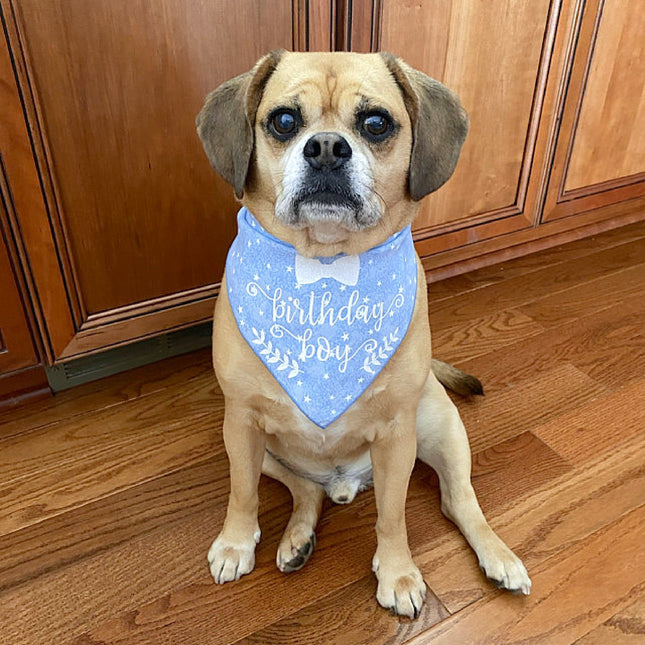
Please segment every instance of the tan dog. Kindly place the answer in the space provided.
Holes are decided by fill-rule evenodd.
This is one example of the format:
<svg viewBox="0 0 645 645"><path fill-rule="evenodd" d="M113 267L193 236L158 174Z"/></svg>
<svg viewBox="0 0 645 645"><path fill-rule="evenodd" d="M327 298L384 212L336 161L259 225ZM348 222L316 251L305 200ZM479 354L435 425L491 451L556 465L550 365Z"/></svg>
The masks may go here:
<svg viewBox="0 0 645 645"><path fill-rule="evenodd" d="M226 276L214 313L213 364L225 398L224 439L230 462L231 489L225 525L207 554L216 583L235 580L254 569L254 548L260 537L257 488L261 471L287 485L293 497L293 512L278 549L277 567L286 572L300 568L314 549L314 532L326 492L335 502L350 503L357 491L373 482L378 513L376 528L378 543L372 566L378 580L377 601L398 614L417 617L425 595L425 583L409 551L404 514L408 483L416 457L433 467L439 475L443 514L456 523L476 553L482 570L497 586L529 594L531 583L523 564L493 532L482 514L470 482L470 451L465 431L457 411L430 366L448 386L469 390L462 373L442 363L432 362L425 276L418 258L416 304L406 336L381 373L346 412L323 430L305 416L258 359L240 333L227 295ZM375 247L409 224L417 214L420 198L440 187L453 173L469 123L457 97L444 86L388 54L300 54L281 51L266 55L248 72L227 82L210 94L197 120L198 132L213 167L234 186L237 195L265 230L307 257L355 256Z"/></svg>

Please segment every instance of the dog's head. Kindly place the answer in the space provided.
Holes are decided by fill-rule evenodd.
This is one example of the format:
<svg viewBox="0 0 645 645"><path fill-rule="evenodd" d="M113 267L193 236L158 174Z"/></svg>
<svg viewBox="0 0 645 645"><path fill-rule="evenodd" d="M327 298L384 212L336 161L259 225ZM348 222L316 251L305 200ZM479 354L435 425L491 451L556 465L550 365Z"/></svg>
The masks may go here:
<svg viewBox="0 0 645 645"><path fill-rule="evenodd" d="M211 93L197 118L197 129L212 166L235 188L236 194L269 232L294 245L301 254L320 256L361 252L378 244L409 223L419 209L415 203L444 184L453 173L468 129L468 118L454 92L390 54L296 53L278 51L267 54L248 72L225 83Z"/></svg>

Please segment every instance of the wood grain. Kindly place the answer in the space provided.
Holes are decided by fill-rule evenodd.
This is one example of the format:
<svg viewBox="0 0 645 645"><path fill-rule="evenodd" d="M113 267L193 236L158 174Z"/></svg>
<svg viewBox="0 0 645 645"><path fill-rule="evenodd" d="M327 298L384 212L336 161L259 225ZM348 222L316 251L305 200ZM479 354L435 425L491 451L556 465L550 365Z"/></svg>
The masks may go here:
<svg viewBox="0 0 645 645"><path fill-rule="evenodd" d="M605 645L609 642L613 645L635 645L645 639L645 598L641 598L633 604L619 611L601 625L590 632L582 638L576 641L576 645Z"/></svg>
<svg viewBox="0 0 645 645"><path fill-rule="evenodd" d="M571 643L623 607L635 601L645 589L644 573L642 567L642 553L640 535L645 527L645 509L638 509L592 536L584 545L568 549L559 557L547 560L534 570L532 596L519 598L498 592L464 609L409 643L516 643L529 639L552 643ZM565 600L562 589L576 590L568 593Z"/></svg>
<svg viewBox="0 0 645 645"><path fill-rule="evenodd" d="M137 398L174 385L184 384L199 376L209 376L213 373L210 348L186 355L174 357L161 362L151 364L57 393L53 398L13 410L4 414L0 413L0 440L58 422L62 418L70 418L136 399Z"/></svg>

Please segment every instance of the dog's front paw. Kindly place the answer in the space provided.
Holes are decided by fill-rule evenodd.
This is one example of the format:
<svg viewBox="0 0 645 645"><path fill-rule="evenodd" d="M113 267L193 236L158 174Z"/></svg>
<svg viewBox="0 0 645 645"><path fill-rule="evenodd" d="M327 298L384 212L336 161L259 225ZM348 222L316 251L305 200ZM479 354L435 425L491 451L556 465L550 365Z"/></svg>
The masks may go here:
<svg viewBox="0 0 645 645"><path fill-rule="evenodd" d="M419 570L411 560L406 567L391 568L380 565L378 560L375 556L373 563L373 569L377 577L378 585L376 597L381 606L392 611L396 614L414 618L418 617L426 595L426 586Z"/></svg>
<svg viewBox="0 0 645 645"><path fill-rule="evenodd" d="M522 561L501 541L497 545L488 552L483 555L480 559L479 565L486 577L497 587L501 589L506 589L514 593L521 593L525 595L529 595L531 590L531 581L527 571Z"/></svg>
<svg viewBox="0 0 645 645"><path fill-rule="evenodd" d="M232 543L220 534L211 545L208 554L208 559L210 571L216 583L221 584L231 581L237 580L242 576L251 572L255 564L255 547L259 539L259 530L251 542Z"/></svg>

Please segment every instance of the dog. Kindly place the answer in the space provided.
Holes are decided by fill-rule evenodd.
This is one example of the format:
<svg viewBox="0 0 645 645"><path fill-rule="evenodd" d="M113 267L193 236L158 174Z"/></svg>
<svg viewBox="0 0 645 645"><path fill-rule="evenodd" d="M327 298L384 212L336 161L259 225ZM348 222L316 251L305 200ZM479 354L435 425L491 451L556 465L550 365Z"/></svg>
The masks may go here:
<svg viewBox="0 0 645 645"><path fill-rule="evenodd" d="M197 131L211 164L233 187L243 207L238 216L238 235L229 253L214 316L213 363L225 400L223 435L229 460L231 488L224 525L207 556L216 584L236 580L254 568L254 549L260 537L257 488L261 472L285 484L293 496L293 511L278 548L276 566L285 573L302 568L315 547L315 530L325 494L337 503L350 504L357 492L373 484L377 509L377 547L373 560L379 604L397 614L417 618L427 589L409 550L404 516L407 487L416 457L433 467L439 476L443 514L456 524L474 550L484 573L497 587L528 594L532 585L524 565L486 523L470 482L471 458L466 432L457 411L440 382L463 393L479 391L477 380L432 358L425 275L412 243L410 225L424 196L438 189L453 174L468 128L468 118L454 92L390 54L272 52L262 57L252 69L211 92L197 118Z"/></svg>

